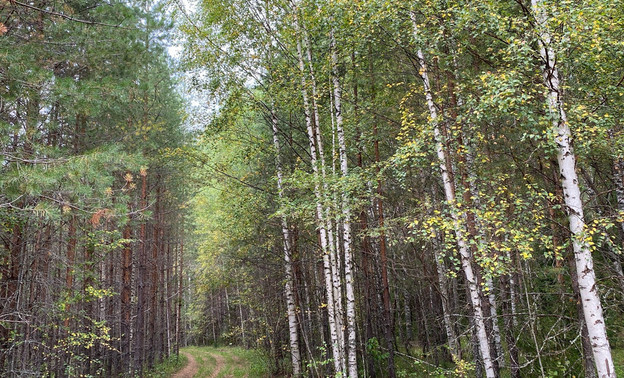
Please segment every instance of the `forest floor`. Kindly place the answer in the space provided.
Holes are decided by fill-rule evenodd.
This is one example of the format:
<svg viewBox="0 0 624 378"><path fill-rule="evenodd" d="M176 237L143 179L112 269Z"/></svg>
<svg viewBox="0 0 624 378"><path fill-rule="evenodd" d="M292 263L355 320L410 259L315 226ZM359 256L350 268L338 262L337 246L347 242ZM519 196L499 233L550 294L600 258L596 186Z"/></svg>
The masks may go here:
<svg viewBox="0 0 624 378"><path fill-rule="evenodd" d="M263 361L262 356L256 351L235 347L188 347L183 349L179 352L187 357L188 363L182 370L172 376L172 378L203 378L246 377L250 378L257 377L269 377L266 361Z"/></svg>

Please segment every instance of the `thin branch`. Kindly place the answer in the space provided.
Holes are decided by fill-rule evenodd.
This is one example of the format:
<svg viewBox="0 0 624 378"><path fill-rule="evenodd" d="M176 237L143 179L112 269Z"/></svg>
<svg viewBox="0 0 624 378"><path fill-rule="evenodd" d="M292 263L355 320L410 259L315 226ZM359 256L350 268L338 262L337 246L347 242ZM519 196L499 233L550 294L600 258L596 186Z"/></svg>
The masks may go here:
<svg viewBox="0 0 624 378"><path fill-rule="evenodd" d="M9 0L14 4L43 13L58 17L74 22L90 25L95 25L108 27L119 28L127 30L131 30L130 28L124 27L120 25L116 25L87 20L81 19L76 18L59 12L43 9L29 4L23 3L19 1L13 0Z"/></svg>

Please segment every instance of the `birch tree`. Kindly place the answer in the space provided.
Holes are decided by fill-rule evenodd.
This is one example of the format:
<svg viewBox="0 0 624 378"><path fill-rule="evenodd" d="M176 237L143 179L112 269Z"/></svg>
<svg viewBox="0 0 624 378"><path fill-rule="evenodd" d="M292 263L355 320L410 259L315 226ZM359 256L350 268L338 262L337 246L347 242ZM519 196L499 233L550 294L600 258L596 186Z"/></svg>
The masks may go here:
<svg viewBox="0 0 624 378"><path fill-rule="evenodd" d="M343 192L341 200L342 210L343 241L344 251L345 283L346 289L346 312L347 324L346 328L348 341L348 356L347 360L348 364L348 377L357 377L356 333L355 314L355 300L353 276L353 258L351 236L351 210L349 202L348 194ZM342 88L338 74L338 54L336 50L336 43L333 29L331 32L331 50L333 93L334 94L333 109L335 115L339 149L340 169L343 177L348 177L348 166L346 145L343 125L342 102ZM393 365L390 370L393 372Z"/></svg>
<svg viewBox="0 0 624 378"><path fill-rule="evenodd" d="M594 264L589 244L586 239L584 214L578 175L576 171L576 158L572 144L572 136L564 105L564 94L561 87L559 70L556 64L557 58L551 45L552 41L551 35L548 29L548 18L544 1L539 0L532 0L531 5L537 21L536 27L539 38L540 55L542 59L544 83L548 91L547 98L553 128L556 133L554 142L557 146L557 160L572 240L576 264L576 272L585 320L592 346L598 377L615 377L615 371L609 343L606 332L606 327L594 269Z"/></svg>
<svg viewBox="0 0 624 378"><path fill-rule="evenodd" d="M419 73L422 79L427 105L433 125L433 131L437 157L447 203L449 207L454 227L463 271L467 282L481 356L487 378L496 376L496 374L490 352L490 345L485 327L484 314L481 306L480 289L472 266L473 260L470 250L466 242L466 236L459 213L456 208L455 186L450 174L452 167L448 166L448 153L444 148L436 106L434 102L424 54L420 48L417 53L420 69ZM419 40L417 20L412 19L413 29L415 40Z"/></svg>
<svg viewBox="0 0 624 378"><path fill-rule="evenodd" d="M327 309L329 322L331 346L334 363L335 372L343 371L344 361L344 349L342 339L339 334L343 330L337 326L336 301L334 297L334 282L338 281L337 274L337 269L332 269L332 265L335 266L335 254L332 254L333 247L329 245L330 242L328 233L326 216L323 208L321 187L320 183L322 176L319 172L319 165L324 166L324 161L318 159L318 146L322 146L315 132L307 89L306 72L304 58L301 44L301 40L297 36L297 55L299 68L301 79L301 94L303 101L306 126L309 142L311 162L314 178L314 192L316 199L316 215L319 230L324 270L326 290ZM298 18L294 21L297 27L296 31L301 31L302 27Z"/></svg>
<svg viewBox="0 0 624 378"><path fill-rule="evenodd" d="M283 239L285 278L285 298L286 296L291 356L294 376L300 376L302 371L301 368L301 355L299 349L299 338L297 318L297 311L295 303L294 285L292 263L292 259L290 241L290 233L286 217L287 216L283 215L281 221ZM271 109L271 122L275 152L275 165L277 181L278 196L280 200L284 199L283 179L280 148L280 144L278 136L278 119L274 110Z"/></svg>

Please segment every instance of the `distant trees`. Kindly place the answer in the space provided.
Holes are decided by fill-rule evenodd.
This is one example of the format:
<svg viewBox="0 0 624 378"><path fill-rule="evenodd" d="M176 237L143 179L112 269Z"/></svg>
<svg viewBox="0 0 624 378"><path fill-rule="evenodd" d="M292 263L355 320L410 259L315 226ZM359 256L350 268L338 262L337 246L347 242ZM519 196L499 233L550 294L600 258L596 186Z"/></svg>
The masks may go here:
<svg viewBox="0 0 624 378"><path fill-rule="evenodd" d="M135 6L94 2L53 3L45 0L36 2L7 2L0 5L2 35L0 41L0 154L3 162L0 171L0 240L0 370L3 376L44 375L66 376L97 375L111 376L134 373L175 352L172 340L181 341L180 306L175 305L181 300L183 216L179 209L185 195L183 170L169 157L185 140L179 113L182 103L176 94L164 48L157 40L164 24Z"/></svg>

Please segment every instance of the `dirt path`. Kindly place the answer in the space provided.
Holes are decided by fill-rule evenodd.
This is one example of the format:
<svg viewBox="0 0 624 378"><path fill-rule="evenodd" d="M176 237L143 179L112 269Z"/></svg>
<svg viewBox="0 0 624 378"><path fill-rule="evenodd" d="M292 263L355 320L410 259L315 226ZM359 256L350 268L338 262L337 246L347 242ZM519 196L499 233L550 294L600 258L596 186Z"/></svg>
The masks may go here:
<svg viewBox="0 0 624 378"><path fill-rule="evenodd" d="M199 370L199 366L196 360L190 353L186 352L180 352L187 357L188 361L187 365L179 372L172 376L172 378L193 378L197 374ZM216 378L220 372L224 368L225 361L224 357L218 354L213 353L209 353L210 356L215 359L216 364L210 378Z"/></svg>
<svg viewBox="0 0 624 378"><path fill-rule="evenodd" d="M188 364L180 371L174 375L173 376L172 378L192 378L198 371L198 365L195 359L190 353L186 352L182 352L182 354L186 356L188 360Z"/></svg>
<svg viewBox="0 0 624 378"><path fill-rule="evenodd" d="M249 378L250 376L267 378L270 377L267 366L264 365L261 354L257 351L244 349L239 347L230 347L190 346L179 352L187 358L187 365L180 371L176 374L172 375L171 378L231 378L236 377Z"/></svg>
<svg viewBox="0 0 624 378"><path fill-rule="evenodd" d="M216 361L216 365L214 370L211 376L211 378L216 378L223 367L224 365L224 357L219 354L215 354L211 353L210 354Z"/></svg>

